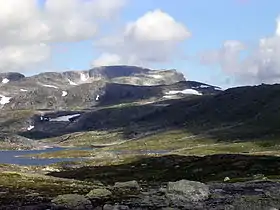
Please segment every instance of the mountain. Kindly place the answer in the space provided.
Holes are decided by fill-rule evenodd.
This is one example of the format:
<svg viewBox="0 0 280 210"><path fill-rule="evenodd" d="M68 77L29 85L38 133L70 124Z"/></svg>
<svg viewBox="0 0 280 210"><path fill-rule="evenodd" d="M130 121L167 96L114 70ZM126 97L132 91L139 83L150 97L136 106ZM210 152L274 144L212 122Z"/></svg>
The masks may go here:
<svg viewBox="0 0 280 210"><path fill-rule="evenodd" d="M122 106L103 107L101 106L91 110L64 112L56 112L46 113L45 115L49 120L45 121L39 120L39 114L33 122L34 129L27 131L25 127L20 135L24 136L28 138L39 139L58 136L75 132L96 131L113 131L118 130L124 132L128 139L132 136L141 136L146 133L177 128L183 129L187 132L197 135L202 134L218 140L229 141L252 139L268 138L273 139L280 135L279 125L280 113L279 103L280 85L261 85L257 86L240 87L218 92L214 94L195 95L191 97L179 97L175 99L168 99L161 101L148 102L144 103L126 104ZM171 85L172 87L182 85L186 87L187 82L181 82ZM73 117L73 120L68 120Z"/></svg>
<svg viewBox="0 0 280 210"><path fill-rule="evenodd" d="M45 72L34 76L26 77L19 73L4 73L0 74L0 78L2 82L0 85L0 102L1 106L0 119L0 132L6 142L25 142L29 145L33 143L29 139L39 139L57 136L74 132L87 131L97 129L112 129L117 126L126 126L137 118L145 116L152 113L156 110L161 110L163 107L181 100L216 94L222 92L221 88L214 86L194 81L186 81L182 73L172 70L153 70L131 66L105 66L107 67L94 68L87 71ZM123 105L127 109L122 109Z"/></svg>
<svg viewBox="0 0 280 210"><path fill-rule="evenodd" d="M176 101L169 106L165 107L158 111L142 117L137 120L137 124L153 125L157 125L160 127L170 127L177 126L186 128L190 132L196 134L206 134L221 140L238 140L268 138L272 140L280 136L279 124L280 114L280 84L268 85L263 85L253 86L247 86L228 89L217 94L213 95L207 95L189 100L182 100Z"/></svg>
<svg viewBox="0 0 280 210"><path fill-rule="evenodd" d="M170 99L178 97L180 95L190 95L211 94L220 91L220 88L193 81L186 81L182 73L172 70L151 70L143 68L131 66L105 66L107 67L94 68L87 71L70 71L58 73L59 72L45 72L34 76L26 77L18 73L4 73L0 75L2 82L0 86L0 93L2 109L8 110L31 109L50 109L59 110L91 108L98 105L115 104L140 100L161 99Z"/></svg>

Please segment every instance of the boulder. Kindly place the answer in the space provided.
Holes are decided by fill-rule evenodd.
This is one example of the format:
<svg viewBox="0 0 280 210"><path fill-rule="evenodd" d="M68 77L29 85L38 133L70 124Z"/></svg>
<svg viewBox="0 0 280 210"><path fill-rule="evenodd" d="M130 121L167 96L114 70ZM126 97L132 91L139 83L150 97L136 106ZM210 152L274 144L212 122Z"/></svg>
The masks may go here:
<svg viewBox="0 0 280 210"><path fill-rule="evenodd" d="M63 194L65 195L60 195L55 198L51 201L55 207L59 209L59 208L75 210L89 210L93 209L93 207L90 200L85 197L85 196L77 194Z"/></svg>
<svg viewBox="0 0 280 210"><path fill-rule="evenodd" d="M91 200L101 200L110 198L112 196L112 192L108 190L105 188L96 188L98 189L94 189L89 192L89 193L85 196Z"/></svg>
<svg viewBox="0 0 280 210"><path fill-rule="evenodd" d="M116 194L131 195L138 194L140 193L140 189L141 189L137 181L133 180L134 181L120 182L116 182L114 186L113 185L113 189Z"/></svg>
<svg viewBox="0 0 280 210"><path fill-rule="evenodd" d="M185 206L186 203L198 202L201 201L206 200L209 196L210 191L208 186L202 183L193 181L183 180L179 180L181 181L173 182L169 182L167 186L166 195L167 198L170 202L171 203L176 206Z"/></svg>

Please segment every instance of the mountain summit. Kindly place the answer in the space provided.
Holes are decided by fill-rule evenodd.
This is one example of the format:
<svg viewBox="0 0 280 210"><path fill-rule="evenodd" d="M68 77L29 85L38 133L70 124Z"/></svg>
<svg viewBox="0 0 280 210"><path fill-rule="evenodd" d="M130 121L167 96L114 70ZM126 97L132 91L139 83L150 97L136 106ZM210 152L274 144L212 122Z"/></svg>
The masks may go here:
<svg viewBox="0 0 280 210"><path fill-rule="evenodd" d="M41 73L33 76L27 77L19 73L4 73L0 74L0 78L2 82L0 85L0 103L3 109L66 109L89 108L98 104L115 104L153 98L164 98L169 99L174 98L174 95L183 94L198 95L200 94L218 91L216 87L200 83L186 81L183 74L173 70L153 70L132 66L105 66L83 71L49 72Z"/></svg>

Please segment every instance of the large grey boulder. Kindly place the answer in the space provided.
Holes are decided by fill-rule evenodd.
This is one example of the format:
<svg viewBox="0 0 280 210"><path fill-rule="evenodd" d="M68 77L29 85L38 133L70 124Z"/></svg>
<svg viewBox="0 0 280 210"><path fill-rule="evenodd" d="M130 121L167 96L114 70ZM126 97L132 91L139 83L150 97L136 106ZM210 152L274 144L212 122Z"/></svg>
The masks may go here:
<svg viewBox="0 0 280 210"><path fill-rule="evenodd" d="M167 186L166 192L166 196L167 198L173 205L178 206L185 206L187 202L188 203L197 202L206 200L209 196L210 191L208 186L202 183L193 181L183 180L179 180L181 181L173 182L169 182Z"/></svg>
<svg viewBox="0 0 280 210"><path fill-rule="evenodd" d="M59 208L75 210L89 210L93 209L93 207L90 200L88 200L85 196L77 194L63 194L65 195L60 195L55 198L51 201L55 207L59 209Z"/></svg>

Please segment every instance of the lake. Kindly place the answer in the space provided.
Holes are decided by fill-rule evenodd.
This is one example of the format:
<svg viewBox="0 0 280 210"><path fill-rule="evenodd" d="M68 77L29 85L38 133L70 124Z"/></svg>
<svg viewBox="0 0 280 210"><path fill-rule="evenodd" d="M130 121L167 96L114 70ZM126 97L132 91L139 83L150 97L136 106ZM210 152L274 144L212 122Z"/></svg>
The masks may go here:
<svg viewBox="0 0 280 210"><path fill-rule="evenodd" d="M35 159L27 157L17 157L20 156L24 155L35 154L45 152L51 152L63 150L77 149L82 150L86 150L90 148L65 148L55 147L53 148L49 148L42 150L23 150L17 151L19 150L7 151L0 151L0 163L5 164L9 164L28 165L47 165L59 162L68 161L76 161L83 160L80 158L63 158L43 159Z"/></svg>
<svg viewBox="0 0 280 210"><path fill-rule="evenodd" d="M25 155L43 153L48 152L52 152L64 150L92 150L92 148L72 148L52 147L54 148L50 148L39 150L23 150L1 151L0 149L0 164L2 163L7 164L28 165L47 165L59 162L70 161L77 161L84 160L84 158L60 158L42 159L36 158L22 157L18 157ZM124 151L125 150L119 151L114 151L108 151L117 154L166 154L170 152L169 150L136 150L128 151L130 150Z"/></svg>

